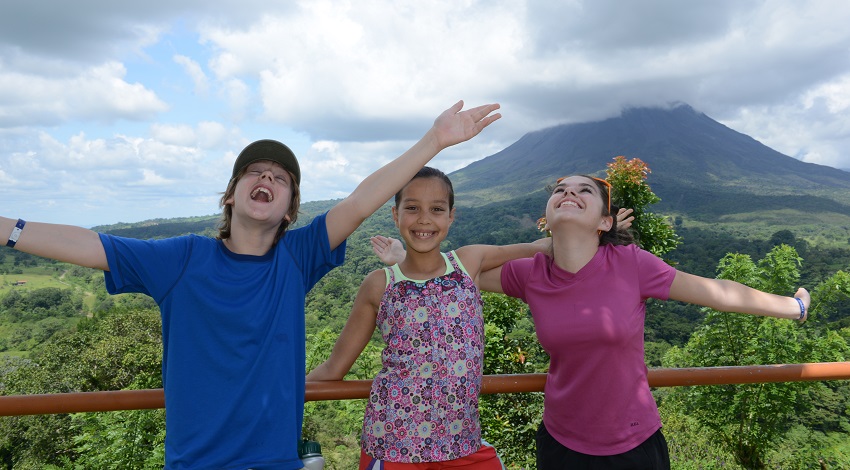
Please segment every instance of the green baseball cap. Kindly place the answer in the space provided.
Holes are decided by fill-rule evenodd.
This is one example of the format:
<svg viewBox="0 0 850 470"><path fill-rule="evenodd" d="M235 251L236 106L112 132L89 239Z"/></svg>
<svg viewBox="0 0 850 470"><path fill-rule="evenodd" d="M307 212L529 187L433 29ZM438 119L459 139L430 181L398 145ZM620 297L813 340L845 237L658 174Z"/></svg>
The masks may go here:
<svg viewBox="0 0 850 470"><path fill-rule="evenodd" d="M295 182L300 186L300 180L301 176L299 163L291 149L282 143L275 140L267 139L262 139L254 142L245 147L238 156L234 164L232 178L236 177L240 170L251 163L262 160L268 160L279 164L294 175Z"/></svg>

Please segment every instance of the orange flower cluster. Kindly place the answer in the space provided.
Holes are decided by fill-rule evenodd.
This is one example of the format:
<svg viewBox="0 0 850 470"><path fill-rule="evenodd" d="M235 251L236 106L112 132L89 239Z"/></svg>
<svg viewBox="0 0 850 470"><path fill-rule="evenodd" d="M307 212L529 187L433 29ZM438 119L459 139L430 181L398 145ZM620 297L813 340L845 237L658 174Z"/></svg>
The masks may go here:
<svg viewBox="0 0 850 470"><path fill-rule="evenodd" d="M537 228L538 230L547 234L547 236L551 236L551 233L547 225L547 221L545 217L542 217L538 219L537 224Z"/></svg>
<svg viewBox="0 0 850 470"><path fill-rule="evenodd" d="M517 353L515 356L517 360L520 364L525 364L526 355L524 351L522 351L520 347L517 347Z"/></svg>
<svg viewBox="0 0 850 470"><path fill-rule="evenodd" d="M651 172L647 164L638 158L634 158L627 161L624 156L618 156L614 158L614 162L608 164L608 175L610 180L612 175L616 175L622 178L622 182L626 184L639 185L647 179L647 175Z"/></svg>

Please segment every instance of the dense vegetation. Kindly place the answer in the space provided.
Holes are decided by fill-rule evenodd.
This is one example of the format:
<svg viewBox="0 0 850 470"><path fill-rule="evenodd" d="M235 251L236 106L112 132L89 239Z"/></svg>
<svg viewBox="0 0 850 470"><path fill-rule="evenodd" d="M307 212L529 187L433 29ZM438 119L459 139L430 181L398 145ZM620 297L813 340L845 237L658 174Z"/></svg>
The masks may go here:
<svg viewBox="0 0 850 470"><path fill-rule="evenodd" d="M850 249L845 245L815 243L793 227L776 227L764 236L765 227L755 223L751 232L691 223L687 215L675 215L668 219L676 234L682 243L661 244L660 253L670 262L687 271L706 276L720 276L786 295L802 284L814 294L811 320L802 326L787 321L706 311L674 302L650 302L646 319L647 363L652 367L701 366L844 360L850 355ZM0 350L5 351L0 377L3 395L160 387L161 338L158 312L150 299L138 295L106 296L101 274L0 248ZM820 461L829 469L850 461L850 387L847 381L739 386L689 387L656 390L675 468L812 468ZM0 418L0 467L21 469L161 468L164 425L164 410ZM364 275L381 266L369 249L368 236L395 233L388 208L369 219L349 240L346 263L324 278L307 298L307 369L324 360L347 318L351 303ZM485 298L486 344L485 374L545 372L549 360L535 339L534 327L524 303L503 296L486 294ZM541 393L483 396L480 410L486 439L495 445L510 468L534 468L534 436L542 411ZM473 208L462 207L444 247L448 249L471 243L505 244L540 237L535 225L546 196L541 191L529 198ZM364 402L360 400L308 403L303 433L322 443L328 469L355 469ZM188 232L212 234L217 218L213 216L198 219L99 228L141 238L175 235ZM380 367L381 342L377 334L346 378L370 379ZM327 203L305 205L300 224L329 207Z"/></svg>

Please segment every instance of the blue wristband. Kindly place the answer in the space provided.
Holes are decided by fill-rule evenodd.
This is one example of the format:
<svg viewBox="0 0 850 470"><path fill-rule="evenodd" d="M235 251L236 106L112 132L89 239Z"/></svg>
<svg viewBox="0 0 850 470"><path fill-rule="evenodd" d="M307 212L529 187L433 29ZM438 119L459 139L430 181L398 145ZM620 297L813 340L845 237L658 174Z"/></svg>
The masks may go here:
<svg viewBox="0 0 850 470"><path fill-rule="evenodd" d="M806 315L806 310L805 306L803 302L800 298L795 297L795 299L798 303L800 308L800 316L797 320L803 320Z"/></svg>
<svg viewBox="0 0 850 470"><path fill-rule="evenodd" d="M23 219L18 219L16 225L11 234L6 244L6 246L10 247L14 247L17 242L20 235L26 223Z"/></svg>

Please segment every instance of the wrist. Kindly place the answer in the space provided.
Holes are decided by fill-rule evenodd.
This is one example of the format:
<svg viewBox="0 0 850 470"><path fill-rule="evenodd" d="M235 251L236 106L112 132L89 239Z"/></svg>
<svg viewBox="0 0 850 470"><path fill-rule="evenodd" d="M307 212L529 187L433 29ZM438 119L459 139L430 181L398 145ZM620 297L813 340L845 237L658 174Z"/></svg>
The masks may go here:
<svg viewBox="0 0 850 470"><path fill-rule="evenodd" d="M806 318L807 314L807 310L805 305L803 301L798 297L794 297L798 305L799 309L799 316L796 320L802 320Z"/></svg>
<svg viewBox="0 0 850 470"><path fill-rule="evenodd" d="M437 154L449 146L442 143L438 135L436 127L434 126L428 130L422 140L424 144L428 147L429 151L434 153L435 156Z"/></svg>
<svg viewBox="0 0 850 470"><path fill-rule="evenodd" d="M14 248L23 230L26 223L23 219L17 219L16 225L14 226L12 231L5 246L9 247Z"/></svg>

